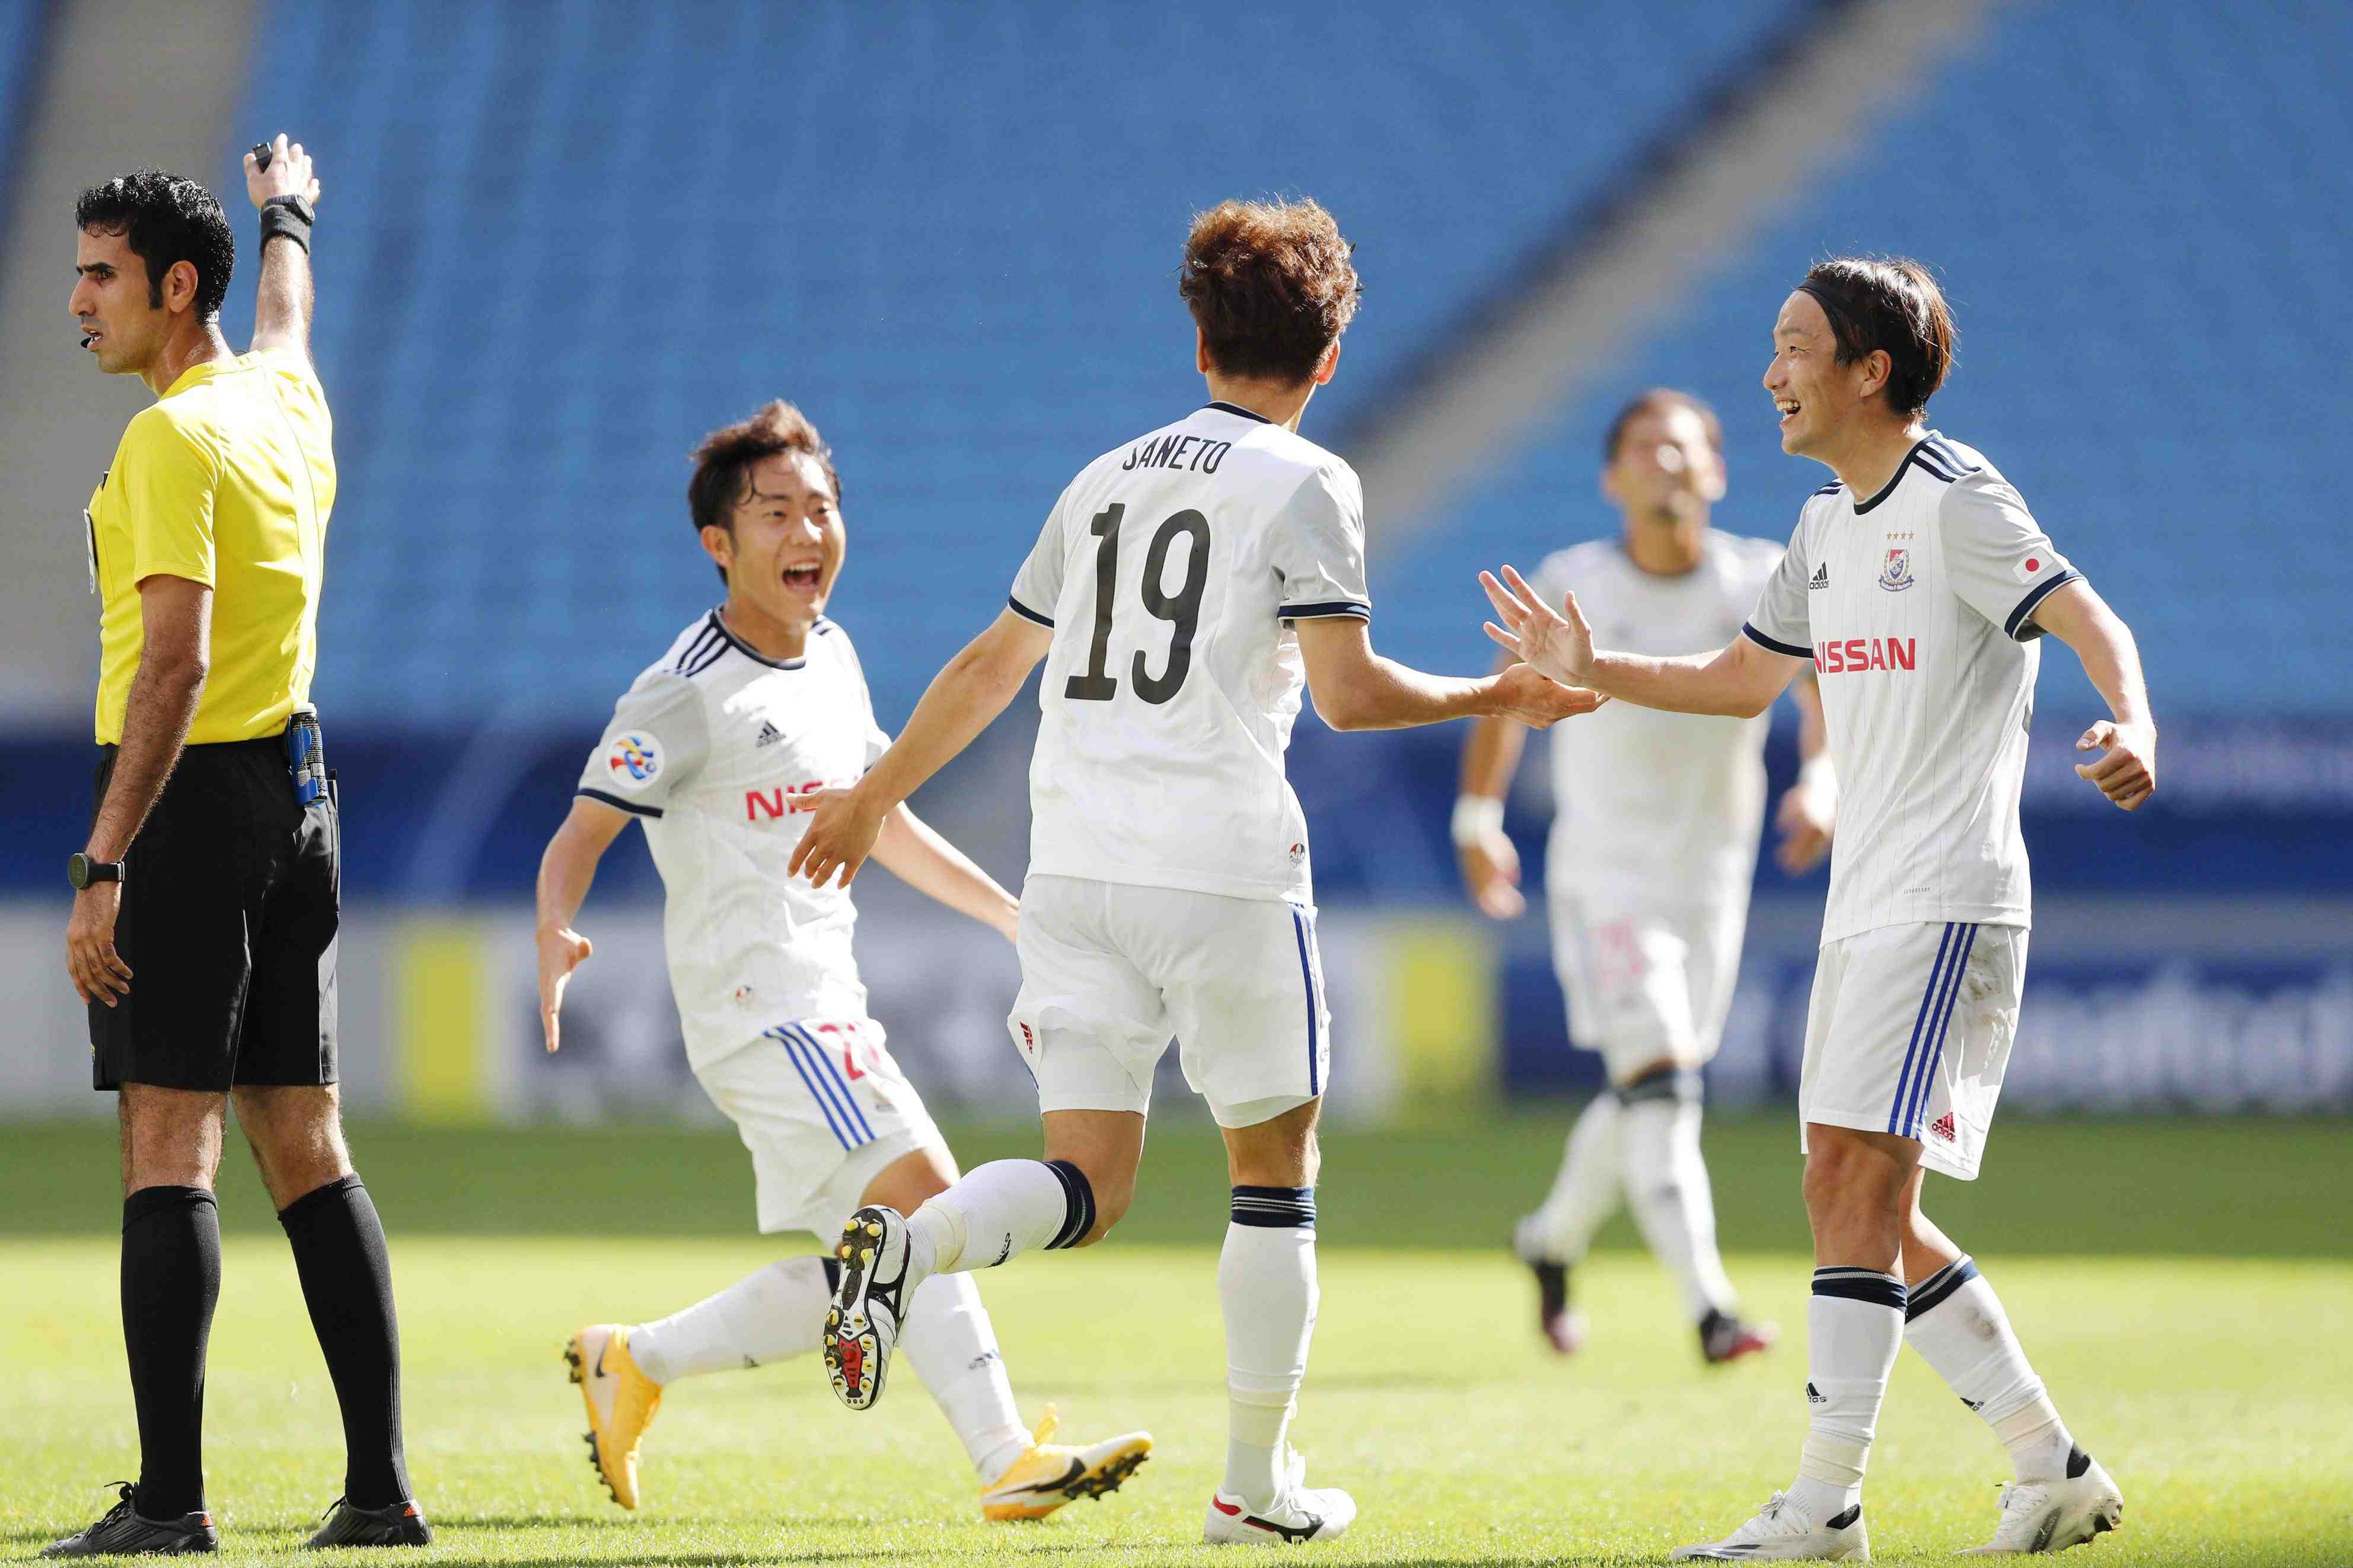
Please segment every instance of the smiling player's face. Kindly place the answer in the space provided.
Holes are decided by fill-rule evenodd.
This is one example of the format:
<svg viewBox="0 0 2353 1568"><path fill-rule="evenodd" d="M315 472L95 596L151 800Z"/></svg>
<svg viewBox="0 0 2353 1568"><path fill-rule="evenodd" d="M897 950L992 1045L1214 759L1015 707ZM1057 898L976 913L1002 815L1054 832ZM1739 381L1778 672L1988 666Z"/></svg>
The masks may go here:
<svg viewBox="0 0 2353 1568"><path fill-rule="evenodd" d="M822 613L845 558L845 532L838 500L823 465L806 454L789 453L760 460L731 510L731 530L705 529L703 542L714 560L728 571L730 597L779 624L807 627Z"/></svg>
<svg viewBox="0 0 2353 1568"><path fill-rule="evenodd" d="M1825 310L1811 295L1799 289L1787 297L1773 331L1774 353L1762 384L1776 403L1783 450L1793 455L1821 455L1860 400L1857 384L1862 365L1838 363L1836 337Z"/></svg>

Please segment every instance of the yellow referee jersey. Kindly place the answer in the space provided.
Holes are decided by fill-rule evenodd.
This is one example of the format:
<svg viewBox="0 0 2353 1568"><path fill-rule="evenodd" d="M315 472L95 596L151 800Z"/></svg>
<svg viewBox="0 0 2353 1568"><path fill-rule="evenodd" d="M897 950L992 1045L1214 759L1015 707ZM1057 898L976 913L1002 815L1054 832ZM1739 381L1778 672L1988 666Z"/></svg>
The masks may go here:
<svg viewBox="0 0 2353 1568"><path fill-rule="evenodd" d="M210 672L187 739L190 743L233 742L279 733L296 707L307 702L316 659L316 617L322 576L323 540L335 490L331 421L322 390L305 355L279 349L194 366L176 380L158 403L132 418L89 508L92 578L101 603L101 666L94 726L99 743L121 742L128 693L144 646L139 583L162 574L202 583L213 588Z"/></svg>

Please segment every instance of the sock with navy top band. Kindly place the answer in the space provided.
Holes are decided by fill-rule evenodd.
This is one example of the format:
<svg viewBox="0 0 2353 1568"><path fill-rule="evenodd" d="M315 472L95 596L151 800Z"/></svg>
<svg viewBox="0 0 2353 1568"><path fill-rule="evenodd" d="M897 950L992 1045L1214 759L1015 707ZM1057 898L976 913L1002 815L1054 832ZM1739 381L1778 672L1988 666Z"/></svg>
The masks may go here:
<svg viewBox="0 0 2353 1568"><path fill-rule="evenodd" d="M1074 1164L1067 1161L1001 1160L982 1164L929 1200L909 1217L910 1268L917 1277L996 1267L1031 1248L1065 1249L1079 1243L1094 1226L1097 1208L1089 1178Z"/></svg>
<svg viewBox="0 0 2353 1568"><path fill-rule="evenodd" d="M1893 1364L1902 1342L1906 1290L1899 1278L1876 1270L1846 1266L1816 1268L1810 1305L1809 1429L1790 1495L1819 1525L1859 1505L1862 1481Z"/></svg>
<svg viewBox="0 0 2353 1568"><path fill-rule="evenodd" d="M1905 1338L1971 1409L1985 1419L2009 1451L2020 1481L2050 1481L2063 1479L2074 1443L2011 1328L2000 1301L1966 1255L1923 1282L1910 1293Z"/></svg>
<svg viewBox="0 0 2353 1568"><path fill-rule="evenodd" d="M1315 1205L1313 1187L1234 1186L1229 1224L1220 1258L1219 1286L1227 1337L1230 1428L1224 1491L1260 1510L1273 1504L1282 1481L1282 1462L1287 1432L1306 1366L1319 1296L1314 1247Z"/></svg>

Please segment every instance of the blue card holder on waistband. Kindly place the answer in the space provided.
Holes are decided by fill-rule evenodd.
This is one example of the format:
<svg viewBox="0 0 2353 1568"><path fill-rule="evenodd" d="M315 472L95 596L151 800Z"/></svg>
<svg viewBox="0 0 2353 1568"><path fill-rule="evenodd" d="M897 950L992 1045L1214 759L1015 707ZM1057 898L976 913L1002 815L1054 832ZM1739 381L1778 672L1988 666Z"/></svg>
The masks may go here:
<svg viewBox="0 0 2353 1568"><path fill-rule="evenodd" d="M328 776L323 755L322 734L315 710L300 710L290 718L284 738L289 773L297 804L306 809L328 797Z"/></svg>

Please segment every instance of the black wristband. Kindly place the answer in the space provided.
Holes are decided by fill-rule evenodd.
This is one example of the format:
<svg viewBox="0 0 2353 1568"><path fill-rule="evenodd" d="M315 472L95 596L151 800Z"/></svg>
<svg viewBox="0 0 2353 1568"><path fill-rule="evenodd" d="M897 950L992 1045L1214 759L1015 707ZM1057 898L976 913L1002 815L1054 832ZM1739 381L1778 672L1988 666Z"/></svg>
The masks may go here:
<svg viewBox="0 0 2353 1568"><path fill-rule="evenodd" d="M260 208L261 247L265 247L272 238L284 237L299 245L307 254L310 250L313 217L308 203L294 195L269 198Z"/></svg>

